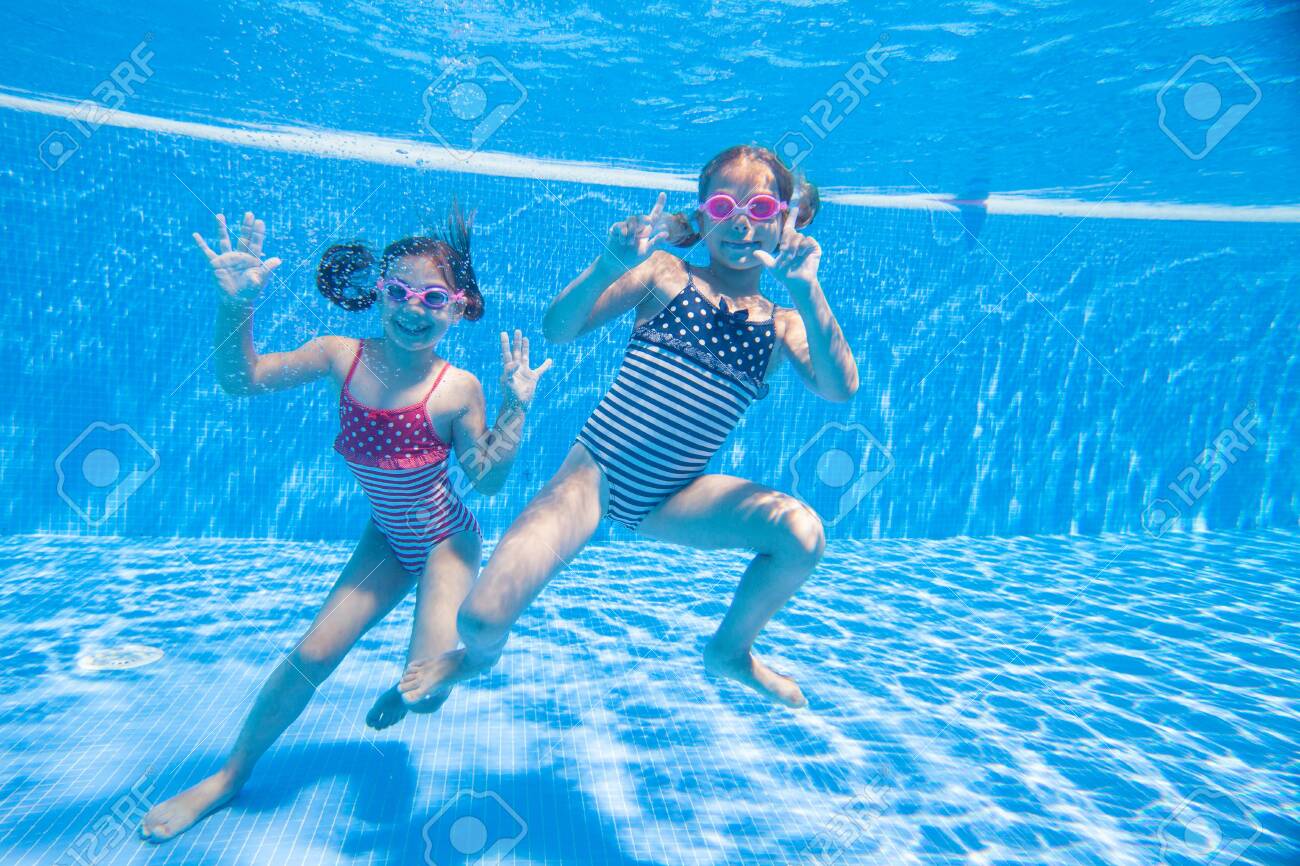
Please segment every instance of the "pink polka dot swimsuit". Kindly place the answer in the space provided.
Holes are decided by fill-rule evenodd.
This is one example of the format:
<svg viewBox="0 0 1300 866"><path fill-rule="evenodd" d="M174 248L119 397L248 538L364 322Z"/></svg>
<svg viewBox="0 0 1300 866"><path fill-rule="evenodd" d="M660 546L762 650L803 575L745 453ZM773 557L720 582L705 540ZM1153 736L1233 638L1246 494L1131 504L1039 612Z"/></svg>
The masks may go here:
<svg viewBox="0 0 1300 866"><path fill-rule="evenodd" d="M422 574L428 554L434 546L457 532L468 530L481 534L476 519L452 489L447 473L450 446L437 435L427 411L427 403L449 366L446 362L421 402L398 409L376 409L357 402L348 388L365 346L361 340L340 394L340 430L334 444L361 485L371 505L372 519L387 539L402 565L416 576Z"/></svg>

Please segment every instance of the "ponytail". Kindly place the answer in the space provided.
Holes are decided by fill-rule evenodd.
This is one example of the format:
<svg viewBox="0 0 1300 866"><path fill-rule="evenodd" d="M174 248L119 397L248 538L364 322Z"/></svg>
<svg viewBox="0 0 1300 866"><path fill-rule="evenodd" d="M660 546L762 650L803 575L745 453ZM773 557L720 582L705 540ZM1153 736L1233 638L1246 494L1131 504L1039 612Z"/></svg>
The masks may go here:
<svg viewBox="0 0 1300 866"><path fill-rule="evenodd" d="M473 265L470 246L472 215L466 216L457 202L453 199L445 230L426 236L412 236L393 242L385 248L379 261L380 276L386 276L392 263L407 256L430 257L439 261L450 272L455 288L465 294L464 318L471 321L480 320L484 311L484 301ZM331 246L324 254L318 266L316 279L319 292L335 304L351 312L369 309L378 298L378 290L367 278L376 263L376 257L364 243L358 241Z"/></svg>
<svg viewBox="0 0 1300 866"><path fill-rule="evenodd" d="M669 227L669 233L668 244L679 247L691 247L699 243L702 238L690 214L679 212L666 215Z"/></svg>
<svg viewBox="0 0 1300 866"><path fill-rule="evenodd" d="M324 296L340 307L351 312L364 310L373 305L379 294L373 284L358 280L358 275L370 270L375 262L375 257L368 247L360 241L335 245L326 250L317 268L316 281L318 289Z"/></svg>

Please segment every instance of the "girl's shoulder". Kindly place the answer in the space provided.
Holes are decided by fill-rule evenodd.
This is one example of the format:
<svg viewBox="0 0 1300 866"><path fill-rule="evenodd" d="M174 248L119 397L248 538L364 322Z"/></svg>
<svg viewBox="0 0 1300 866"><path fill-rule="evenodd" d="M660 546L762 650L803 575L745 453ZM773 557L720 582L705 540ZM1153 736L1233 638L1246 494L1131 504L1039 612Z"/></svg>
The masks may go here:
<svg viewBox="0 0 1300 866"><path fill-rule="evenodd" d="M346 375L356 357L362 341L357 338L348 337L337 335L324 335L314 338L310 343L325 355L331 373L339 378Z"/></svg>
<svg viewBox="0 0 1300 866"><path fill-rule="evenodd" d="M441 377L434 393L441 392L448 402L465 408L477 400L482 400L483 390L481 383L477 376L469 370L459 367L444 358L445 370L437 375Z"/></svg>
<svg viewBox="0 0 1300 866"><path fill-rule="evenodd" d="M665 250L655 250L647 260L650 267L650 274L658 287L674 292L682 288L690 274L690 265L682 258Z"/></svg>
<svg viewBox="0 0 1300 866"><path fill-rule="evenodd" d="M687 284L690 272L688 262L666 250L655 250L639 268L638 285L628 287L641 296L636 305L638 323L646 321L659 313Z"/></svg>
<svg viewBox="0 0 1300 866"><path fill-rule="evenodd" d="M772 318L774 325L774 335L778 343L784 342L788 334L802 332L804 326L802 320L796 308L780 306L773 302Z"/></svg>

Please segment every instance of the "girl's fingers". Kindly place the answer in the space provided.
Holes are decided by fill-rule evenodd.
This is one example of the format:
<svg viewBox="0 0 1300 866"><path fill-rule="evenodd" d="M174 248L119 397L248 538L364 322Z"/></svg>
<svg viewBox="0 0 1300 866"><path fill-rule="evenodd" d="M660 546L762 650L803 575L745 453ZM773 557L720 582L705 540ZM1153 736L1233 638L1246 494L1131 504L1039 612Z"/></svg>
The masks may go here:
<svg viewBox="0 0 1300 866"><path fill-rule="evenodd" d="M548 358L534 370L535 375L539 376L546 372L553 364L552 359Z"/></svg>
<svg viewBox="0 0 1300 866"><path fill-rule="evenodd" d="M255 256L260 259L262 255L263 246L266 230L264 221L260 219L256 219L253 224L250 245L250 252Z"/></svg>
<svg viewBox="0 0 1300 866"><path fill-rule="evenodd" d="M760 262L765 268L773 268L776 264L776 260L767 252L763 250L755 250L753 253L754 258Z"/></svg>
<svg viewBox="0 0 1300 866"><path fill-rule="evenodd" d="M217 255L208 245L204 239L199 233L196 232L191 235L200 249L205 255L210 263L215 262Z"/></svg>
<svg viewBox="0 0 1300 866"><path fill-rule="evenodd" d="M268 273L278 267L283 262L279 257L274 257L263 262L262 266Z"/></svg>
<svg viewBox="0 0 1300 866"><path fill-rule="evenodd" d="M240 231L240 235L238 241L239 247L242 251L252 253L251 243L255 229L255 218L251 211L247 211L244 215Z"/></svg>
<svg viewBox="0 0 1300 866"><path fill-rule="evenodd" d="M785 222L782 234L781 245L783 249L796 245L800 236L795 228L796 214L792 209Z"/></svg>
<svg viewBox="0 0 1300 866"><path fill-rule="evenodd" d="M500 332L500 341L502 360L502 364L509 364L512 360L509 336L504 330Z"/></svg>
<svg viewBox="0 0 1300 866"><path fill-rule="evenodd" d="M648 222L652 224L658 221L661 217L666 201L666 192L660 192L653 207L648 216Z"/></svg>
<svg viewBox="0 0 1300 866"><path fill-rule="evenodd" d="M794 190L789 203L782 234L782 245L784 246L791 234L797 234L795 230L799 212L802 187L801 177L796 177Z"/></svg>
<svg viewBox="0 0 1300 866"><path fill-rule="evenodd" d="M518 347L517 358L522 366L528 368L529 350L529 340L520 330L516 330L516 338Z"/></svg>
<svg viewBox="0 0 1300 866"><path fill-rule="evenodd" d="M230 239L224 214L217 214L216 218L219 230L218 237L219 248L222 253L227 253L232 251Z"/></svg>

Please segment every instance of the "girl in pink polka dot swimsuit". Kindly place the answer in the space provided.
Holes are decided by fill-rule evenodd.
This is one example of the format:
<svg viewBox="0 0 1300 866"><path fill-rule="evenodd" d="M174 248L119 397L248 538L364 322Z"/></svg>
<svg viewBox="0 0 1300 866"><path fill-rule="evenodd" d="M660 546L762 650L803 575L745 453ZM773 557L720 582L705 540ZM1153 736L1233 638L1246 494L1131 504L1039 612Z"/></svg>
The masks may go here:
<svg viewBox="0 0 1300 866"><path fill-rule="evenodd" d="M485 307L470 256L470 225L454 205L445 232L391 243L378 258L360 244L338 245L325 252L316 277L321 292L348 311L379 306L382 336L362 340L332 335L319 336L290 352L258 354L252 336L253 303L281 259L262 259L265 224L246 213L237 242L233 245L223 217L218 215L218 252L195 233L220 288L214 356L220 382L228 392L246 395L286 389L328 377L339 387L341 429L334 444L368 496L372 513L358 544L308 630L263 686L224 765L217 773L150 810L139 830L155 842L173 837L228 801L243 786L258 759L301 713L321 683L363 635L416 587L417 596L407 664L449 653L459 645L456 612L478 575L482 540L476 520L454 491L448 475L453 450L464 477L479 492L490 496L503 486L519 448L525 414L550 360L531 368L528 340L516 329L513 340L501 333L503 401L492 428L487 427L484 391L475 375L453 366L435 351L442 338L462 320L479 320ZM430 712L446 700L448 689L408 702L395 685L380 697L366 718L377 729L396 723L409 711ZM378 281L365 283L359 277L378 265Z"/></svg>

